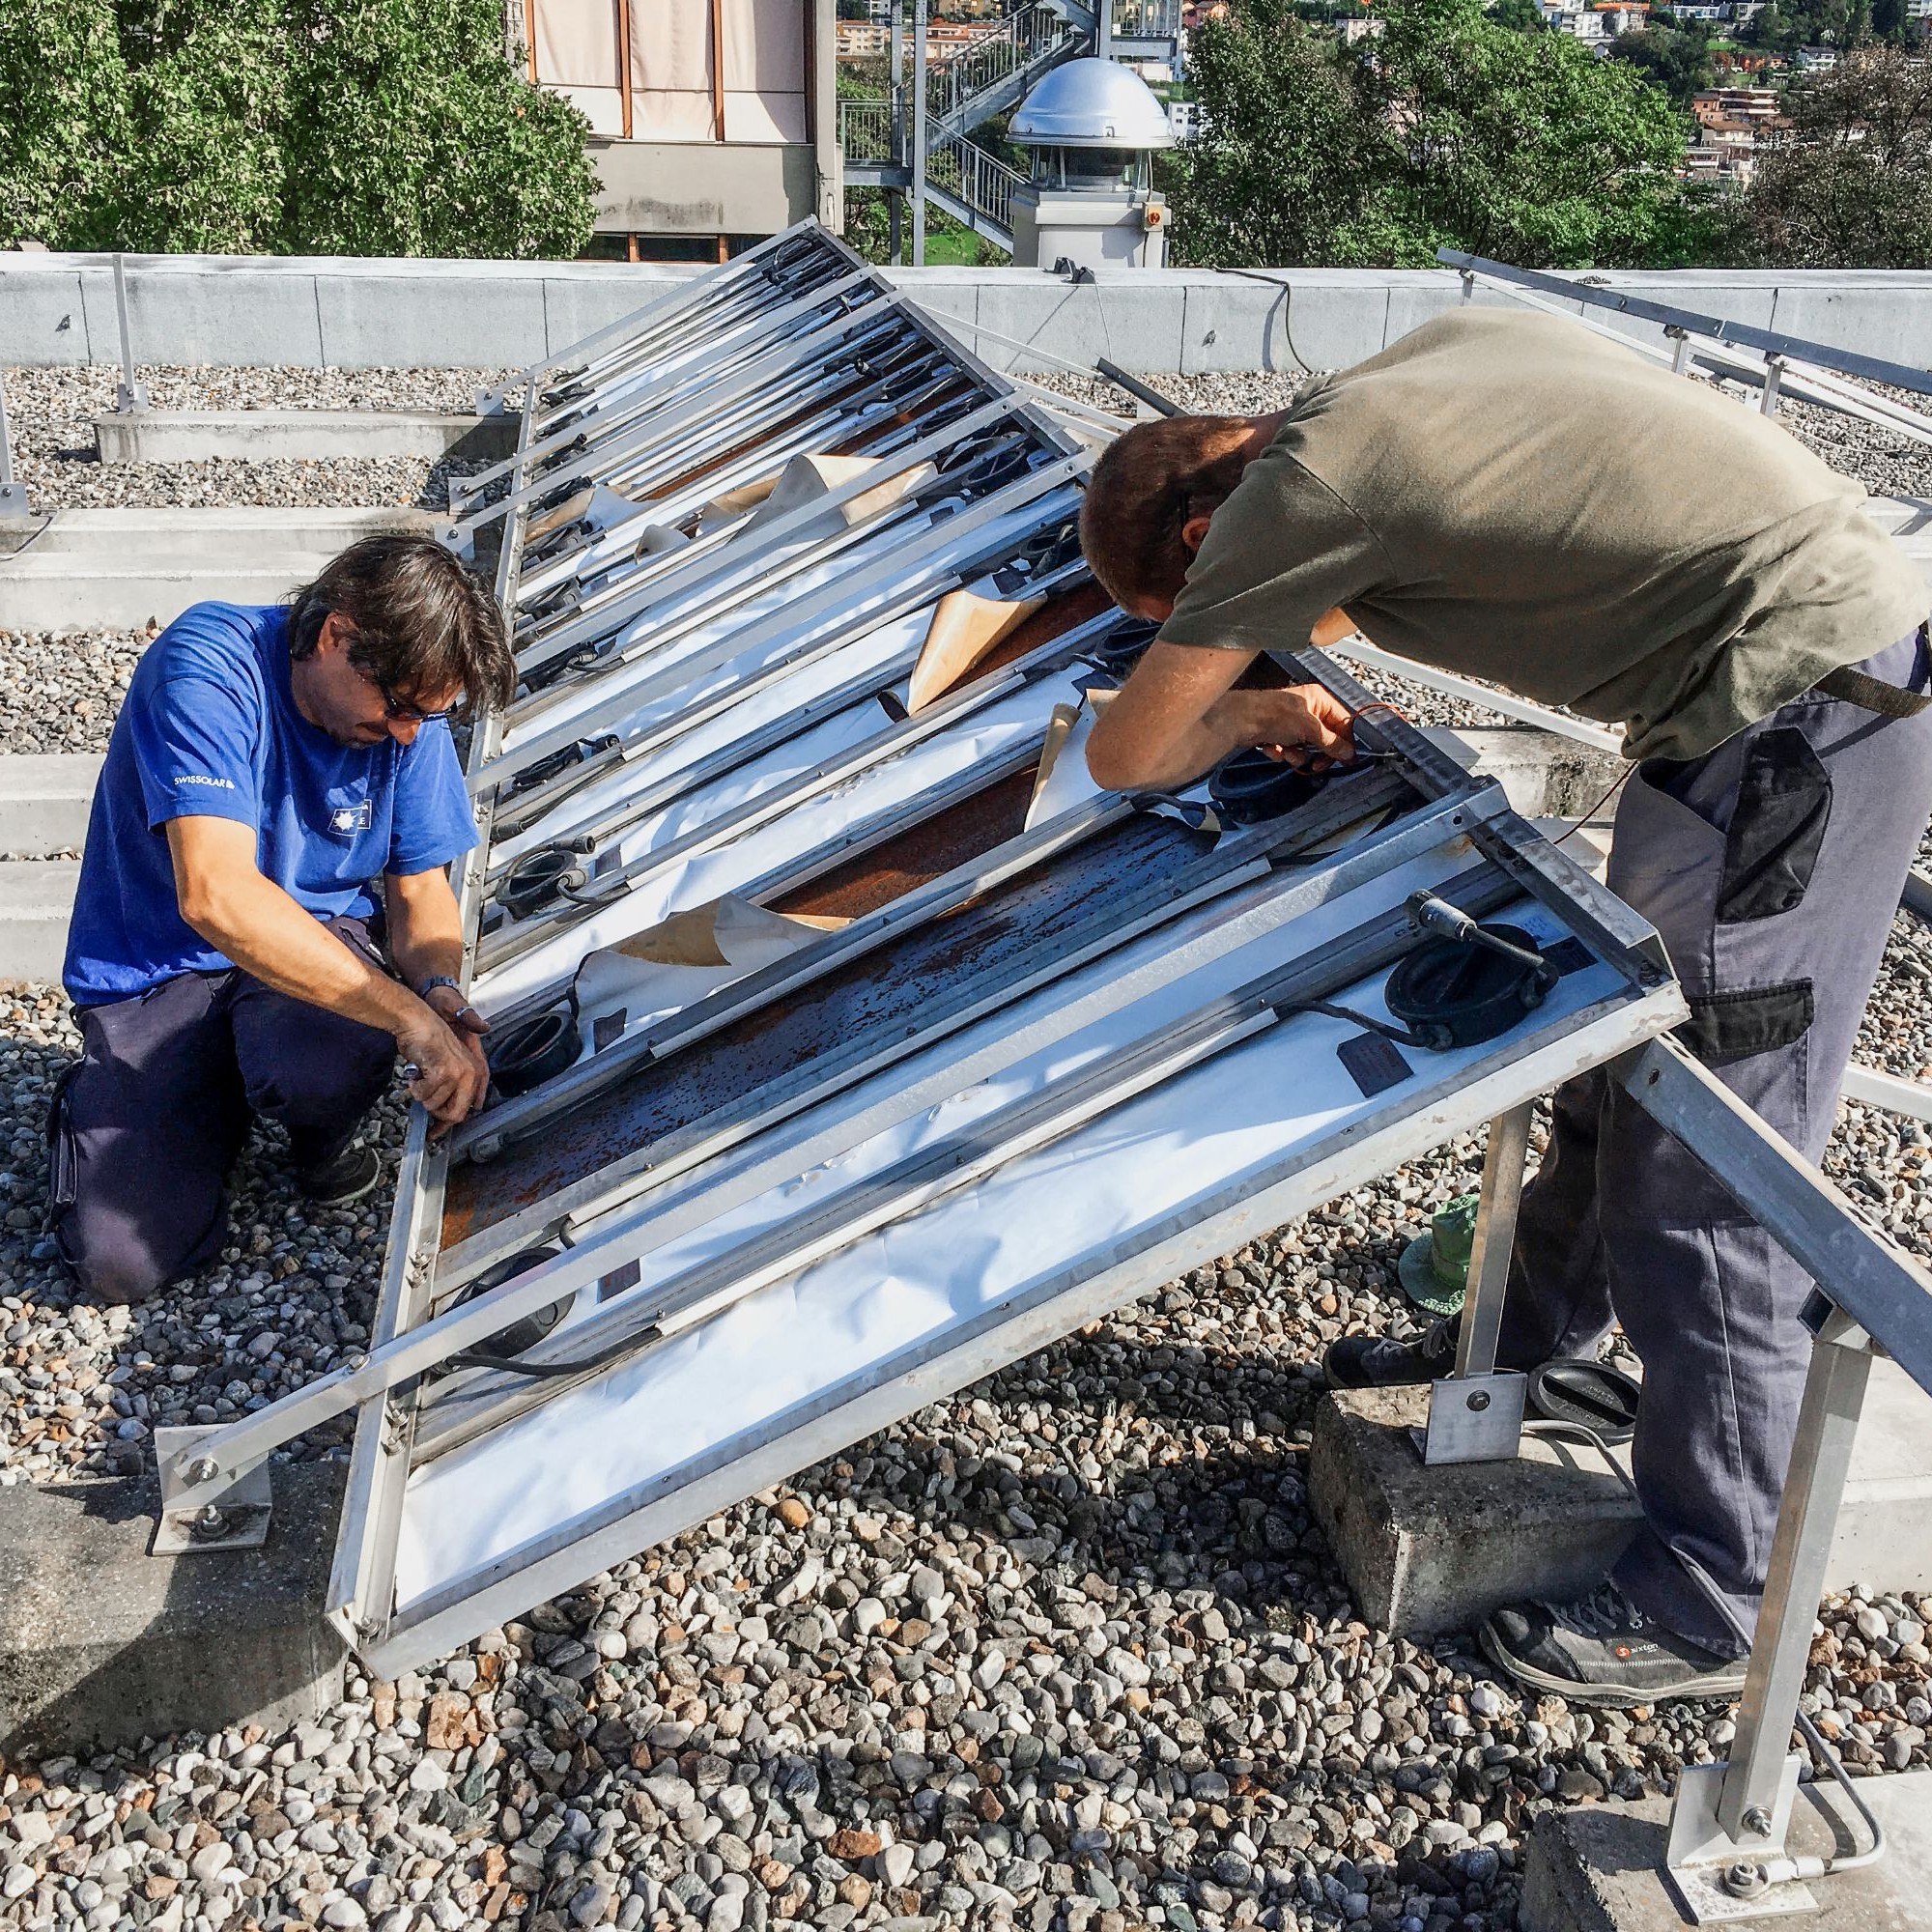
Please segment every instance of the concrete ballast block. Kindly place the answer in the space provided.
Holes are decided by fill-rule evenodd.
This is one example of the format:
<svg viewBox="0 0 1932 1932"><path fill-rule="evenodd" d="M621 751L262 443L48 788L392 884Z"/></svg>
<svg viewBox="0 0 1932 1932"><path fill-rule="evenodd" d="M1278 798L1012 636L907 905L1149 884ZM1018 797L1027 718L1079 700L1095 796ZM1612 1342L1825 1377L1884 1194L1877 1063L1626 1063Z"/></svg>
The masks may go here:
<svg viewBox="0 0 1932 1932"><path fill-rule="evenodd" d="M1527 1435L1516 1461L1426 1467L1408 1435L1428 1419L1427 1388L1334 1392L1318 1406L1308 1474L1311 1504L1368 1621L1410 1637L1471 1629L1495 1608L1514 1600L1573 1598L1599 1582L1636 1531L1641 1512L1616 1476L1589 1447ZM1828 1573L1828 1587L1916 1591L1932 1588L1932 1406L1894 1363L1875 1362Z"/></svg>
<svg viewBox="0 0 1932 1932"><path fill-rule="evenodd" d="M323 1612L345 1465L337 1463L283 1465L274 1472L275 1510L262 1548L151 1557L156 1493L151 1482L103 1482L43 1491L22 1484L0 1489L0 1753L12 1759L73 1752L249 1721L273 1729L330 1708L341 1696L344 1648Z"/></svg>
<svg viewBox="0 0 1932 1932"><path fill-rule="evenodd" d="M26 860L79 849L84 842L93 794L103 759L99 753L57 753L53 754L0 754L0 852Z"/></svg>
<svg viewBox="0 0 1932 1932"><path fill-rule="evenodd" d="M0 861L0 980L48 980L60 978L80 867L78 862L54 860Z"/></svg>
<svg viewBox="0 0 1932 1932"><path fill-rule="evenodd" d="M102 462L153 463L219 460L263 462L281 459L317 461L355 458L420 458L435 462L450 457L495 462L515 453L519 417L507 414L486 416L430 412L381 412L370 410L246 410L230 412L146 411L97 416L94 427L99 456Z"/></svg>

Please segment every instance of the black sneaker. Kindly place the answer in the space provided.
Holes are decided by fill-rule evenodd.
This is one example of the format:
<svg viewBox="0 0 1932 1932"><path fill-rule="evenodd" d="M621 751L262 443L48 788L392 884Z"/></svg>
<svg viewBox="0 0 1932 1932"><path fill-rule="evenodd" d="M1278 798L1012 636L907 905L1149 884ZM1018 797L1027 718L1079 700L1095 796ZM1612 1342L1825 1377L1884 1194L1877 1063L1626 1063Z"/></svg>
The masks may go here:
<svg viewBox="0 0 1932 1932"><path fill-rule="evenodd" d="M1430 1383L1453 1373L1460 1326L1458 1317L1437 1318L1420 1341L1403 1341L1368 1335L1345 1336L1330 1344L1323 1356L1323 1371L1328 1387L1335 1389L1387 1388Z"/></svg>
<svg viewBox="0 0 1932 1932"><path fill-rule="evenodd" d="M355 1202L373 1190L381 1175L381 1160L374 1151L355 1141L329 1161L297 1171L297 1187L311 1204L324 1207L341 1207Z"/></svg>
<svg viewBox="0 0 1932 1932"><path fill-rule="evenodd" d="M1614 1583L1606 1582L1586 1598L1567 1604L1533 1602L1497 1610L1482 1627L1479 1640L1490 1658L1525 1686L1578 1704L1619 1708L1683 1699L1736 1699L1743 1691L1747 1659L1727 1660L1646 1618Z"/></svg>

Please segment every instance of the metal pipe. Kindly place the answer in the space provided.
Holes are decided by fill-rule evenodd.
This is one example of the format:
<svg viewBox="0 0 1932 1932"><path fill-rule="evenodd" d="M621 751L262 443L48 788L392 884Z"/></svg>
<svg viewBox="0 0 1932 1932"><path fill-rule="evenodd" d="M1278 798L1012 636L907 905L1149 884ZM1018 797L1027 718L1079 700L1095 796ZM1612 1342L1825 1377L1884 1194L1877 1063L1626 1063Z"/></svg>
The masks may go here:
<svg viewBox="0 0 1932 1932"><path fill-rule="evenodd" d="M925 207L927 156L928 16L929 0L914 0L914 69L912 117L911 182L912 266L924 267L926 215Z"/></svg>
<svg viewBox="0 0 1932 1932"><path fill-rule="evenodd" d="M1186 413L1183 406L1163 395L1105 357L1098 357L1094 365L1098 373L1163 416L1174 417Z"/></svg>
<svg viewBox="0 0 1932 1932"><path fill-rule="evenodd" d="M11 442L5 392L4 369L0 369L0 520L24 518L33 514L26 485L14 481Z"/></svg>

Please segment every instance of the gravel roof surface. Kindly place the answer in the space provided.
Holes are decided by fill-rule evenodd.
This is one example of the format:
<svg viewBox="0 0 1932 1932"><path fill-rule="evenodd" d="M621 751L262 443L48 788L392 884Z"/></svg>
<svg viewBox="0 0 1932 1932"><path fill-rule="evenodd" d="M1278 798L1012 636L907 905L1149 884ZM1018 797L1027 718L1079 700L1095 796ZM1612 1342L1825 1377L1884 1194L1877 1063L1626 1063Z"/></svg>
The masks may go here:
<svg viewBox="0 0 1932 1932"><path fill-rule="evenodd" d="M489 467L480 462L397 458L145 464L101 463L96 454L93 419L113 411L120 379L118 364L8 369L5 373L15 469L37 508L186 505L352 506L413 505L441 511L448 508L448 478ZM519 372L503 370L360 370L156 366L141 368L154 410L335 409L472 411L477 388L497 386Z"/></svg>
<svg viewBox="0 0 1932 1932"><path fill-rule="evenodd" d="M1414 1326L1393 1264L1435 1205L1476 1182L1480 1136L1438 1151L916 1416L394 1685L350 1675L345 1703L313 1724L175 1739L89 1761L0 1768L0 1899L29 1932L66 1922L374 1924L387 1932L502 1923L741 1928L922 1922L1077 1928L1376 1925L1393 1932L1500 1932L1514 1922L1523 1832L1541 1806L1665 1790L1678 1765L1721 1755L1732 1729L1721 1706L1592 1715L1497 1684L1462 1637L1418 1647L1364 1626L1309 1515L1302 1472L1324 1342L1349 1329ZM0 1130L12 1143L0 1270L0 1482L93 1476L140 1465L156 1422L221 1419L295 1386L365 1338L384 1247L387 1190L339 1213L303 1212L265 1133L243 1157L233 1243L204 1276L131 1312L72 1305L40 1231L44 1097L76 1042L60 991L35 986L0 1009ZM1932 1714L1931 1598L1849 1597L1825 1605L1806 1697L1859 1771L1925 1767ZM1922 1129L1849 1105L1828 1164L1912 1247L1932 1254ZM1901 919L1861 1054L1916 1072L1928 1047L1915 974L1932 971L1932 937ZM346 1422L299 1446L305 1456L340 1449ZM393 1152L402 1118L390 1103L376 1125Z"/></svg>
<svg viewBox="0 0 1932 1932"><path fill-rule="evenodd" d="M1523 1832L1537 1807L1665 1789L1679 1764L1720 1756L1732 1733L1721 1706L1591 1715L1496 1684L1459 1638L1421 1648L1361 1624L1308 1511L1301 1473L1323 1344L1346 1330L1414 1325L1394 1283L1395 1257L1443 1198L1475 1184L1480 1137L1425 1158L718 1518L422 1673L382 1685L351 1671L345 1703L312 1725L177 1739L82 1763L0 1766L0 1923L19 1927L309 1923L412 1932L477 1925L750 1928L949 1922L1070 1932L1375 1924L1394 1932L1501 1932L1514 1923ZM230 1248L196 1280L131 1312L73 1305L42 1232L45 1096L77 1041L60 990L29 986L0 1002L0 1483L91 1478L142 1466L156 1423L220 1420L297 1386L365 1339L386 1235L387 1190L333 1213L305 1208L265 1133L242 1158ZM1932 1712L1931 1598L1828 1602L1805 1695L1857 1770L1927 1766ZM406 502L427 478L346 476L373 466L178 466L127 477L51 452L113 394L111 372L34 371L11 394L46 378L31 482L44 500ZM98 747L145 634L0 635L0 749ZM1932 1256L1931 1138L1918 1124L1848 1104L1827 1164L1902 1241ZM1932 1079L1932 933L1901 915L1858 1047L1866 1063ZM467 408L475 374L295 372L312 404ZM280 371L149 372L157 406L292 406ZM1252 411L1281 406L1290 378L1162 379L1191 408ZM1404 693L1420 723L1484 724L1490 715L1418 690ZM194 495L57 497L82 482ZM346 1423L297 1445L300 1456L340 1453ZM372 1131L393 1154L403 1111L389 1102Z"/></svg>

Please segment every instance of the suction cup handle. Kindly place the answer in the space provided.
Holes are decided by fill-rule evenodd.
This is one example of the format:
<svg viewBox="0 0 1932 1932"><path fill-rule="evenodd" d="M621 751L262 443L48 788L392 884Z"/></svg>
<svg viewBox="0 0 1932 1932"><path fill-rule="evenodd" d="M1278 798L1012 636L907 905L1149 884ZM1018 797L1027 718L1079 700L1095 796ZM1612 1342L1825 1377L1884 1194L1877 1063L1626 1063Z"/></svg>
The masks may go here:
<svg viewBox="0 0 1932 1932"><path fill-rule="evenodd" d="M1435 932L1459 941L1478 945L1542 973L1548 964L1541 953L1519 947L1485 930L1476 920L1449 902L1423 890L1411 895L1406 903L1410 921L1420 929Z"/></svg>

